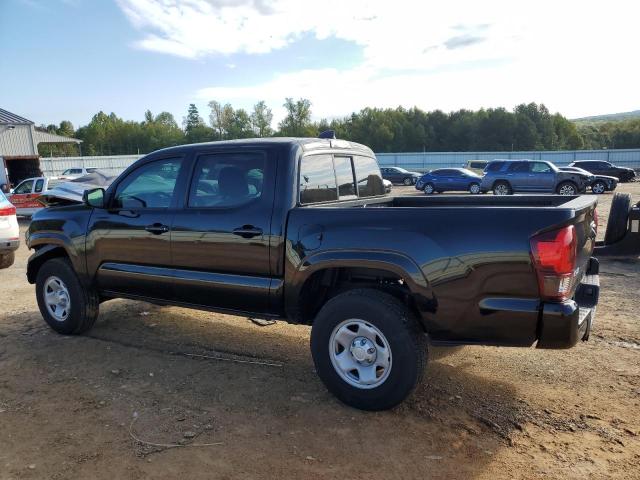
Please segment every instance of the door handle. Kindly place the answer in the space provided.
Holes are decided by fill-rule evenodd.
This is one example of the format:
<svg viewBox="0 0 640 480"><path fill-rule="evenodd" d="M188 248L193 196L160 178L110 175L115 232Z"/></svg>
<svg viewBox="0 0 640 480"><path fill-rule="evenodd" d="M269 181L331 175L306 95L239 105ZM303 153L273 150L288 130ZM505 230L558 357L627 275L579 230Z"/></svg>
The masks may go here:
<svg viewBox="0 0 640 480"><path fill-rule="evenodd" d="M159 234L165 233L169 231L169 227L165 225L158 223L154 223L154 224L146 226L145 229L146 231L156 235L161 235Z"/></svg>
<svg viewBox="0 0 640 480"><path fill-rule="evenodd" d="M263 230L259 228L255 227L251 225L244 225L244 226L234 229L232 233L236 235L240 236L244 238L250 238L261 235L263 234Z"/></svg>

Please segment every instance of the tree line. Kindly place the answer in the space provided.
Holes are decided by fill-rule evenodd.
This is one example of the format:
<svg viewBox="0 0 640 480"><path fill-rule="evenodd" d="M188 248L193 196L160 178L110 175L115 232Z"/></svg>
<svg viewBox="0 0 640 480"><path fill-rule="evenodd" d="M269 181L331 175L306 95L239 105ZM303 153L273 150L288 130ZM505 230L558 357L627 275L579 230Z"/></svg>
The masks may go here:
<svg viewBox="0 0 640 480"><path fill-rule="evenodd" d="M68 121L40 127L50 132L83 140L82 155L101 155L144 154L161 148L183 144L232 139L279 136L312 137L325 130L334 129L337 137L366 144L376 152L555 150L571 149L640 148L640 119L587 125L576 124L558 113L551 114L545 105L533 103L517 105L512 111L500 108L473 111L464 109L448 113L438 110L427 112L417 108L365 108L346 117L326 120L313 121L310 100L287 98L284 104L286 115L274 129L272 109L262 100L249 111L216 101L209 102L205 120L194 103L190 104L180 126L171 113L163 112L155 115L147 109L142 122L125 120L113 113L98 112L88 124L77 129ZM40 154L44 156L60 156L77 154L73 145L40 144Z"/></svg>

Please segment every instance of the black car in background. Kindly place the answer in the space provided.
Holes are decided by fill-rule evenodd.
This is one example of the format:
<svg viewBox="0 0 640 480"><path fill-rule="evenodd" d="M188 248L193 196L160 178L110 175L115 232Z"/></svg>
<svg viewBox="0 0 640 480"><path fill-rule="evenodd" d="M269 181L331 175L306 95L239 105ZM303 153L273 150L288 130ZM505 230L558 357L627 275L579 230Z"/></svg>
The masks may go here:
<svg viewBox="0 0 640 480"><path fill-rule="evenodd" d="M618 178L622 182L628 182L633 180L635 176L635 171L630 168L616 166L606 161L594 160L586 160L584 161L576 161L569 164L569 167L577 167L597 175L612 176Z"/></svg>
<svg viewBox="0 0 640 480"><path fill-rule="evenodd" d="M601 194L607 191L612 191L616 189L618 183L618 179L617 177L601 175L592 175L593 179L590 185L591 191L596 194ZM569 172L580 173L584 175L589 176L590 172L577 167L559 167L559 171Z"/></svg>
<svg viewBox="0 0 640 480"><path fill-rule="evenodd" d="M408 171L402 168L398 167L381 167L381 172L383 178L390 181L395 184L403 184L407 186L415 184L422 174L418 172Z"/></svg>

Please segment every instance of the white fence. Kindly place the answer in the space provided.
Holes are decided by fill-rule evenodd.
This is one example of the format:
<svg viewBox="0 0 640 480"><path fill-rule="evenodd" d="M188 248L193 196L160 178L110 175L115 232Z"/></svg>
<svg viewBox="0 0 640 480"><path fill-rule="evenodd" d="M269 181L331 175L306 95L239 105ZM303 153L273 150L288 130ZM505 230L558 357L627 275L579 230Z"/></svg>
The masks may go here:
<svg viewBox="0 0 640 480"><path fill-rule="evenodd" d="M82 167L89 168L93 167L105 172L115 175L120 173L137 160L144 155L121 155L117 156L94 156L72 157L40 157L40 169L45 176L58 176L67 169Z"/></svg>
<svg viewBox="0 0 640 480"><path fill-rule="evenodd" d="M618 165L634 168L640 168L640 149L618 150L588 150L566 151L490 152L437 152L415 153L376 153L380 165L387 166L399 166L419 170L426 170L445 167L460 167L468 160L516 159L520 158L548 160L559 165L564 165L577 160L606 160ZM118 174L144 155L122 155L118 156L51 157L41 157L40 162L40 167L44 175L49 176L60 175L64 170L74 167L95 167L112 174Z"/></svg>

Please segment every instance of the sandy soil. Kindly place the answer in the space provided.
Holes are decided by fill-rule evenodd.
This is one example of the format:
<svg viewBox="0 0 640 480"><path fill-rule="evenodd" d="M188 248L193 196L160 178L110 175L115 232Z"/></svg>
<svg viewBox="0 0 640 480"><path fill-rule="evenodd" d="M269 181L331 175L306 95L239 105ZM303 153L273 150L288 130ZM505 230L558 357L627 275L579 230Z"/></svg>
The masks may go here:
<svg viewBox="0 0 640 480"><path fill-rule="evenodd" d="M522 479L555 478L640 478L640 264L637 259L601 262L602 291L597 321L590 341L565 352L469 346L429 364L424 382L407 402L391 412L365 413L344 406L332 397L315 376L308 348L309 328L281 323L260 327L247 319L121 300L104 303L96 327L85 337L63 337L50 331L39 316L32 287L24 279L28 250L21 246L15 266L0 273L0 479L23 478L81 479L144 478L358 478L405 479L409 478ZM620 185L619 191L631 192L640 200L640 183ZM605 219L611 195L600 196L600 219Z"/></svg>

